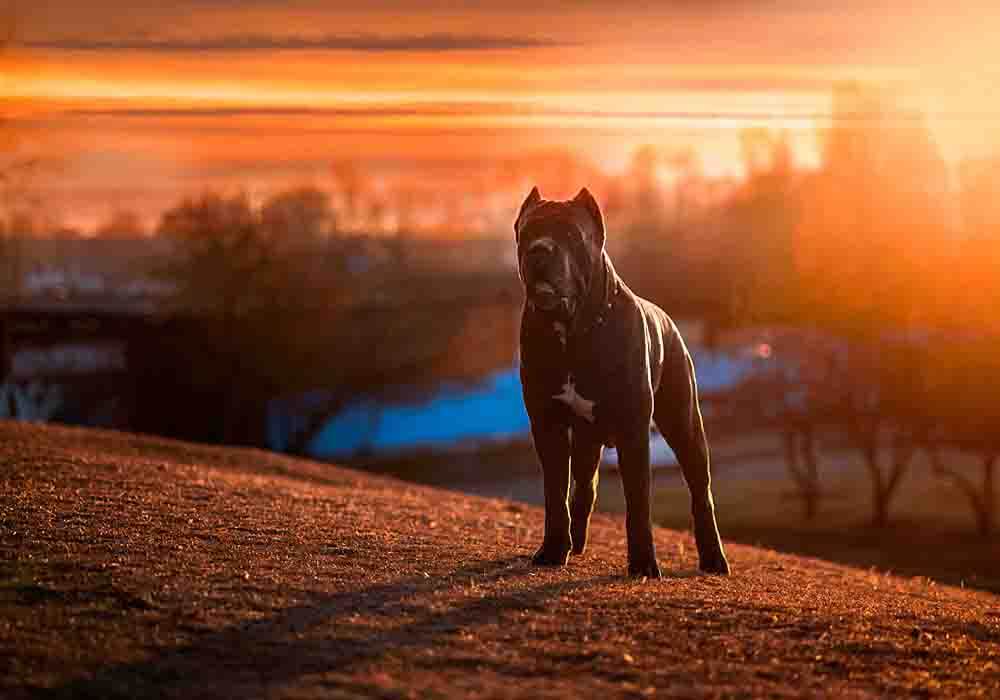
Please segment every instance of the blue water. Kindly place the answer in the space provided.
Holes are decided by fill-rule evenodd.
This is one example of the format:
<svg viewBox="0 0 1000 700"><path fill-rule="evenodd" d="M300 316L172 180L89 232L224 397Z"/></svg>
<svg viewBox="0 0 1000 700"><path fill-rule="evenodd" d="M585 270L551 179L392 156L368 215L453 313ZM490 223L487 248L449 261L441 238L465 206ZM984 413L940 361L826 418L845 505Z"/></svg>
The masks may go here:
<svg viewBox="0 0 1000 700"><path fill-rule="evenodd" d="M522 401L519 371L512 368L491 375L475 388L448 387L429 400L403 405L383 405L369 399L353 405L330 421L314 438L308 447L309 453L319 457L335 457L349 455L365 449L377 452L392 452L420 446L449 445L486 439L499 440L527 434L530 425Z"/></svg>
<svg viewBox="0 0 1000 700"><path fill-rule="evenodd" d="M519 372L516 367L494 373L474 387L445 386L431 399L405 404L387 404L368 399L361 399L330 420L307 446L310 455L321 458L342 458L362 452L389 453L424 447L445 447L528 436L529 421L523 405ZM695 352L694 357L700 390L703 395L720 391L737 383L753 369L752 360L718 353ZM286 402L274 402L271 407L269 426L269 441L273 449L282 449L288 443L287 437L298 421L292 405ZM672 461L672 454L659 437L653 442L657 461ZM299 398L299 406L322 400L322 392L316 392ZM607 462L615 463L615 454L610 451Z"/></svg>

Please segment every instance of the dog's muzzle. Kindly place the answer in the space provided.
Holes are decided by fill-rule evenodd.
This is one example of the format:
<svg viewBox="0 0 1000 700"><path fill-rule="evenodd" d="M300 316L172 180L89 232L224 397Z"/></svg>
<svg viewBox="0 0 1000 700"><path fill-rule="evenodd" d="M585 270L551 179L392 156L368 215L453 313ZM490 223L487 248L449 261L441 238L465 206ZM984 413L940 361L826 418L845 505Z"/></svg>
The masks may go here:
<svg viewBox="0 0 1000 700"><path fill-rule="evenodd" d="M533 308L546 314L557 315L565 319L572 318L574 306L571 297L559 294L550 285L543 283L536 286L529 296L529 302Z"/></svg>
<svg viewBox="0 0 1000 700"><path fill-rule="evenodd" d="M550 288L544 288L542 289L536 289L531 296L532 303L540 310L547 312L551 312L564 305L566 298L557 294Z"/></svg>

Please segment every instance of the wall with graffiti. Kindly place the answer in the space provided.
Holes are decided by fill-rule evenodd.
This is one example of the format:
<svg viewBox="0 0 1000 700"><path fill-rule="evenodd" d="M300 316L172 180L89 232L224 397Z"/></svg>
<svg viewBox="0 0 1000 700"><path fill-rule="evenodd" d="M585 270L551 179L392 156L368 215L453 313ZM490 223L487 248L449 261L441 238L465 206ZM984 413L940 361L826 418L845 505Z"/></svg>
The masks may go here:
<svg viewBox="0 0 1000 700"><path fill-rule="evenodd" d="M123 427L128 420L122 378L127 370L125 348L121 342L73 342L12 348L6 363L7 370L0 383L0 418L30 421L55 421L73 424L109 427Z"/></svg>

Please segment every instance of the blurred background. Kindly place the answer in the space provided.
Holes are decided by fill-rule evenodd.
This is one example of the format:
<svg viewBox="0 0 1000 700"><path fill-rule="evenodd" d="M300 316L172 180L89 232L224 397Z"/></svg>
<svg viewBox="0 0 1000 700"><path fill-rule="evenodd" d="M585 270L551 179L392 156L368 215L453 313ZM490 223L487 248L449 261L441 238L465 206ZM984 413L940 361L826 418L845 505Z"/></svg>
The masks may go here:
<svg viewBox="0 0 1000 700"><path fill-rule="evenodd" d="M520 393L516 342L523 295L517 279L512 221L533 184L548 198L568 198L585 185L596 194L606 215L609 251L630 287L660 304L678 321L694 355L712 447L721 530L730 539L1000 591L1000 548L996 461L1000 453L999 263L1000 251L1000 72L995 49L1000 12L988 3L728 1L697 3L452 3L377 0L349 10L313 0L0 3L0 417L113 428L306 455L481 494L540 502L541 486ZM687 496L670 449L652 434L657 477L656 519L667 526L687 527ZM608 451L599 508L623 510L614 452Z"/></svg>

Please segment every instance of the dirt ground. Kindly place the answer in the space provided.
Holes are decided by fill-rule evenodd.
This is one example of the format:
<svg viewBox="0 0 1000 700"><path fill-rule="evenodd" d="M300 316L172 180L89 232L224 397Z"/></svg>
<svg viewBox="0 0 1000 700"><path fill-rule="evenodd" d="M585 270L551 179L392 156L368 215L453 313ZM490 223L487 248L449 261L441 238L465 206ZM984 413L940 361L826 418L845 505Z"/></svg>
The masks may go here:
<svg viewBox="0 0 1000 700"><path fill-rule="evenodd" d="M935 475L924 453L917 453L892 503L887 527L872 527L871 480L860 454L831 434L820 443L821 503L815 519L806 520L783 461L781 434L765 431L750 433L731 433L712 439L713 488L722 535L728 540L907 576L925 576L941 583L977 588L1000 594L1000 531L988 536L979 535L966 496L951 482ZM542 476L531 444L507 444L471 451L416 454L365 462L360 465L412 481L441 486L480 496L504 498L539 506L543 501ZM689 524L689 494L676 464L662 464L654 472L653 521L668 528L685 530ZM619 515L626 509L618 472L605 463L599 484L597 509ZM941 456L951 465L975 481L982 478L977 458L946 451ZM882 463L888 463L892 456L885 452Z"/></svg>
<svg viewBox="0 0 1000 700"><path fill-rule="evenodd" d="M620 516L596 515L589 552L561 569L533 569L526 560L541 536L542 512L530 506L448 492L256 451L210 448L122 434L0 423L0 696L7 697L575 697L1000 696L1000 597L736 544L727 547L735 574L727 578L699 576L690 535L662 528L656 531L663 581L624 579L624 534Z"/></svg>
<svg viewBox="0 0 1000 700"><path fill-rule="evenodd" d="M795 496L780 455L719 459L713 466L713 487L721 531L730 540L851 565L913 576L926 576L941 583L978 588L1000 594L1000 532L985 537L978 533L966 498L953 484L934 475L923 453L914 460L892 503L888 527L872 527L871 480L861 457L854 449L824 449L821 455L821 486L823 494L818 513L813 520L805 520L801 501ZM665 527L684 529L689 523L689 495L677 468L659 471L653 505L654 520ZM612 514L624 512L625 504L618 477L603 479L597 507ZM975 479L977 463L960 455L947 453L949 462Z"/></svg>

